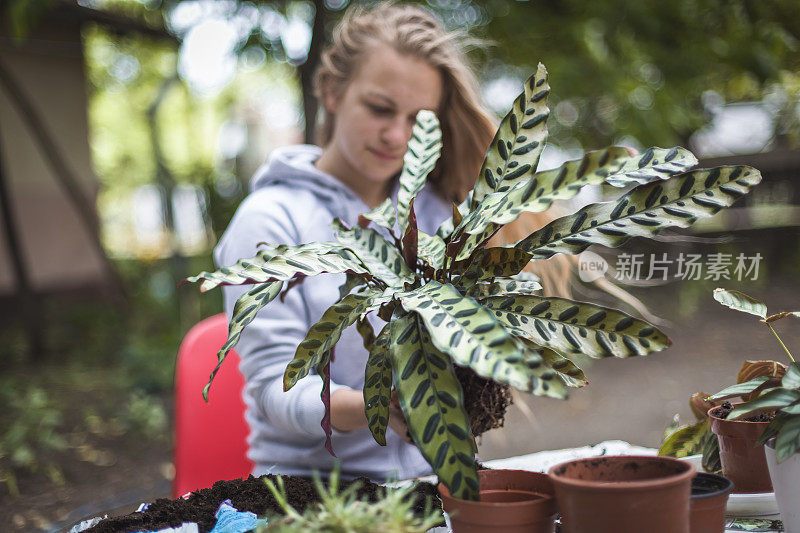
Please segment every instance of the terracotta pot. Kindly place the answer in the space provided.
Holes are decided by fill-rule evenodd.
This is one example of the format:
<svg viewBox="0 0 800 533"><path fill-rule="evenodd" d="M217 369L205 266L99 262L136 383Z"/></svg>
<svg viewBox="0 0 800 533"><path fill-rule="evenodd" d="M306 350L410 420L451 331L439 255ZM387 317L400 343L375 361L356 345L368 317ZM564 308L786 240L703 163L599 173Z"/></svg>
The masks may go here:
<svg viewBox="0 0 800 533"><path fill-rule="evenodd" d="M733 488L733 483L728 479L722 476L706 473L698 473L692 480L692 488L690 504L690 533L725 533L725 513L727 501L730 493Z"/></svg>
<svg viewBox="0 0 800 533"><path fill-rule="evenodd" d="M560 464L550 469L549 473L555 487L556 499L561 516L563 533L689 533L689 505L691 489L691 481L695 474L694 466L686 462L666 457L648 456L603 456L575 460Z"/></svg>
<svg viewBox="0 0 800 533"><path fill-rule="evenodd" d="M723 474L734 483L734 493L755 493L772 492L772 485L769 475L763 445L756 446L756 442L769 424L768 422L752 422L737 420L728 420L716 417L713 413L717 407L708 410L708 415L711 421L711 430L718 437Z"/></svg>
<svg viewBox="0 0 800 533"><path fill-rule="evenodd" d="M553 533L556 510L552 483L546 474L517 470L490 470L479 470L480 494L480 501L468 501L452 497L441 482L438 487L444 510L448 513L453 533L507 532L512 533Z"/></svg>
<svg viewBox="0 0 800 533"><path fill-rule="evenodd" d="M786 533L800 533L800 507L798 503L800 499L800 453L796 453L782 462L778 464L774 444L774 438L765 447L767 463L775 491L775 495L783 524Z"/></svg>

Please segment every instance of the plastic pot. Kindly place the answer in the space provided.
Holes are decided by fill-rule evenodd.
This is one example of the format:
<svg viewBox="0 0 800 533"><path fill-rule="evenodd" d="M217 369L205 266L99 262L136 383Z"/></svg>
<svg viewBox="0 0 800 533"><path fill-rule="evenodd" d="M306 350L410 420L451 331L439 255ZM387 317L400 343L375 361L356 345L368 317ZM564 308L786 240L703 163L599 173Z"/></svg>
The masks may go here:
<svg viewBox="0 0 800 533"><path fill-rule="evenodd" d="M755 444L770 422L752 422L740 420L728 420L716 417L713 413L717 408L708 410L712 431L718 437L723 474L734 483L734 492L741 493L755 493L772 492L772 485L769 474L763 445Z"/></svg>
<svg viewBox="0 0 800 533"><path fill-rule="evenodd" d="M468 501L452 497L444 485L440 483L438 487L444 510L448 514L453 533L472 533L495 532L522 533L553 533L556 508L552 483L546 474L517 470L479 470L480 494L480 501Z"/></svg>
<svg viewBox="0 0 800 533"><path fill-rule="evenodd" d="M728 497L733 488L732 481L722 476L708 473L698 473L692 480L691 488L690 513L690 533L723 533L725 529L725 513Z"/></svg>
<svg viewBox="0 0 800 533"><path fill-rule="evenodd" d="M778 464L774 444L774 438L765 445L766 459L783 525L786 533L800 533L800 493L800 453L796 453L782 462Z"/></svg>
<svg viewBox="0 0 800 533"><path fill-rule="evenodd" d="M686 462L666 457L648 456L604 456L569 461L553 467L548 471L555 487L556 499L561 518L563 533L689 533L689 511L691 488L691 481L695 474L694 466Z"/></svg>

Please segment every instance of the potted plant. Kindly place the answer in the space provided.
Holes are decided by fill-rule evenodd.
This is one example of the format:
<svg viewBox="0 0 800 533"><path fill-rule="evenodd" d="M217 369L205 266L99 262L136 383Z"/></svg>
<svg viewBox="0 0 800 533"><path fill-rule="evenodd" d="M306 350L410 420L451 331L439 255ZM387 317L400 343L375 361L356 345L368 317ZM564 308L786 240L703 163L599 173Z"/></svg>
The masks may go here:
<svg viewBox="0 0 800 533"><path fill-rule="evenodd" d="M565 398L567 387L585 385L585 377L568 356L579 353L595 358L645 355L668 347L669 339L652 325L616 310L593 304L537 295L540 285L522 272L529 262L561 253L578 254L593 244L617 247L633 236L652 236L665 227L686 227L727 207L761 181L760 172L745 166L689 170L697 161L688 150L651 148L635 156L619 146L593 151L554 170L536 171L541 151L546 141L549 87L545 68L541 64L502 122L489 149L475 187L433 236L418 231L413 201L437 159L441 140L436 118L431 112L420 112L405 159L396 206L389 200L360 218L356 228L334 220L338 241L291 246L275 243L237 264L190 278L205 291L224 284L254 284L235 304L228 339L218 354L220 364L259 309L306 277L324 273L346 273L339 300L310 329L286 369L283 386L288 389L312 371L323 377L322 401L329 407L329 369L332 351L343 330L355 323L370 354L366 365L364 393L368 425L377 443L384 444L391 390L395 389L412 438L452 496L469 501L478 498L479 484L474 458L476 447L455 367L469 368L480 377L533 394ZM487 247L487 241L502 227L524 212L545 211L554 201L573 198L583 186L604 184L633 188L615 201L589 205L538 230L513 245ZM374 311L387 323L376 335L365 316ZM323 422L330 450L329 412Z"/></svg>
<svg viewBox="0 0 800 533"><path fill-rule="evenodd" d="M800 312L784 312L768 315L766 305L751 297L739 292L716 289L715 298L728 307L760 317L774 335L788 356L790 363L777 377L761 376L721 391L711 398L722 399L745 394L749 395L743 403L738 404L728 413L726 422L730 424L747 424L740 419L751 419L757 416L764 416L767 420L760 422L757 430L751 430L755 437L750 447L757 446L765 461L786 530L790 532L800 532L800 511L796 505L800 495L800 398L800 366L773 327L774 322L790 316L800 317ZM760 447L766 442L766 447Z"/></svg>

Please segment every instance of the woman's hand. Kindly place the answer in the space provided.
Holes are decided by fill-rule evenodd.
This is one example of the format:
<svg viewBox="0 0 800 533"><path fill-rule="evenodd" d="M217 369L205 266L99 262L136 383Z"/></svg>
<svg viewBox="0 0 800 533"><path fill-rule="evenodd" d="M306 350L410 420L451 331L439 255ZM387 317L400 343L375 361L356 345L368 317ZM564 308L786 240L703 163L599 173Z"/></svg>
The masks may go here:
<svg viewBox="0 0 800 533"><path fill-rule="evenodd" d="M347 432L367 427L368 423L364 412L365 406L362 390L339 389L331 394L331 425L333 429L342 432ZM413 444L408 432L407 426L395 391L393 389L389 406L389 427L408 443Z"/></svg>

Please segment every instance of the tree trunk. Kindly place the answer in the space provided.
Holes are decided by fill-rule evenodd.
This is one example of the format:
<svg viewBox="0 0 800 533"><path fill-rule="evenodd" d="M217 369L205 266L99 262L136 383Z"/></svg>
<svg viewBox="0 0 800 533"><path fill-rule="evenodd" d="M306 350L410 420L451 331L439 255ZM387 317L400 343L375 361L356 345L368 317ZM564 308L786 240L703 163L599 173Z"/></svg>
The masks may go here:
<svg viewBox="0 0 800 533"><path fill-rule="evenodd" d="M313 144L318 106L317 98L313 94L313 76L320 61L322 46L325 40L325 30L326 12L323 0L314 0L315 14L312 31L312 38L307 59L305 63L299 66L299 72L302 92L304 116L304 139L307 144Z"/></svg>

